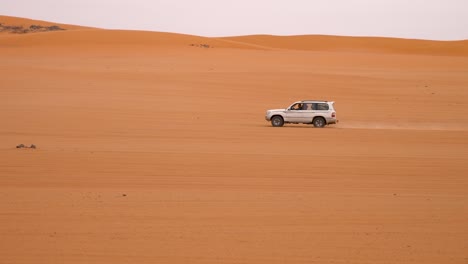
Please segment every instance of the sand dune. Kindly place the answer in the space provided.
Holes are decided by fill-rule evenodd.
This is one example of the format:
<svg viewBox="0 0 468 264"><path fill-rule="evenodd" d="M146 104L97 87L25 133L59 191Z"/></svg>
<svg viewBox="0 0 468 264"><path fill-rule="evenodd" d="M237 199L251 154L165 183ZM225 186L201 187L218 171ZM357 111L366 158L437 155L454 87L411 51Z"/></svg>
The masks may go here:
<svg viewBox="0 0 468 264"><path fill-rule="evenodd" d="M20 26L25 26L30 27L28 26L32 25L51 26L56 25L68 30L87 29L91 29L91 27L88 27L73 25L58 23L50 22L48 21L36 20L24 18L10 16L0 15L0 23L2 24Z"/></svg>
<svg viewBox="0 0 468 264"><path fill-rule="evenodd" d="M390 38L368 37L351 37L329 36L312 35L296 36L279 36L257 35L251 36L229 37L223 39L244 43L252 44L280 49L301 50L332 51L365 52L388 53L418 54L439 55L445 55L468 56L468 40L458 41L441 41L419 40Z"/></svg>
<svg viewBox="0 0 468 264"><path fill-rule="evenodd" d="M466 158L468 154L468 64L465 42L440 42L396 39L313 36L282 37L258 36L211 38L168 33L76 28L77 30L23 34L1 34L0 39L0 222L0 263L277 263L465 263L468 258L468 187ZM315 98L335 101L340 124L321 129L300 124L273 129L264 119L265 109L285 107L295 100ZM35 144L38 149L15 149L18 144ZM28 23L16 18L11 23Z"/></svg>
<svg viewBox="0 0 468 264"><path fill-rule="evenodd" d="M289 36L256 35L235 37L213 38L171 33L140 31L94 29L84 27L4 16L0 16L0 23L29 26L28 25L35 24L47 26L58 25L66 29L82 29L78 31L66 32L48 32L44 34L11 35L0 40L0 44L6 45L33 46L64 46L74 48L89 44L106 45L171 46L203 45L220 48L234 48L264 50L275 50L279 49L296 50L319 51L364 52L382 53L413 54L460 56L468 56L468 40L458 41L439 41L404 39L369 37L348 37L315 35Z"/></svg>
<svg viewBox="0 0 468 264"><path fill-rule="evenodd" d="M212 38L179 34L159 32L119 30L87 29L76 31L68 31L46 32L39 34L11 34L0 36L0 45L10 47L14 46L29 47L62 47L70 49L74 49L89 45L124 46L154 47L159 46L171 47L180 46L191 46L211 48L248 49L255 50L286 50L332 52L365 53L426 55L437 56L468 56L468 41L449 41L445 42L439 41L396 39L323 36L296 36L290 37L268 36L253 36L222 38Z"/></svg>
<svg viewBox="0 0 468 264"><path fill-rule="evenodd" d="M207 47L226 48L251 48L251 45L240 43L233 43L210 38L187 35L170 33L137 31L119 30L112 30L93 29L89 30L69 31L46 32L39 34L31 34L17 35L10 34L7 36L0 37L0 45L8 46L35 47L59 47L71 49L79 48L84 46L87 48L91 45L110 46L110 48L117 46L137 46L151 48L155 46L175 47L186 46L184 47L206 45Z"/></svg>

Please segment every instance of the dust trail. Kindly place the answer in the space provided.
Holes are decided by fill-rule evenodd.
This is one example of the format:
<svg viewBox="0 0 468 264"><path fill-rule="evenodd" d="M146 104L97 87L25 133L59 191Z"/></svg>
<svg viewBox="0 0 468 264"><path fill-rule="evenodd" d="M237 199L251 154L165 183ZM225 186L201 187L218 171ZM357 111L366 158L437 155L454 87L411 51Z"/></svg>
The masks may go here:
<svg viewBox="0 0 468 264"><path fill-rule="evenodd" d="M370 129L393 130L419 130L442 131L468 131L468 124L438 123L387 123L365 122L340 122L340 123L336 125L336 128L347 129Z"/></svg>

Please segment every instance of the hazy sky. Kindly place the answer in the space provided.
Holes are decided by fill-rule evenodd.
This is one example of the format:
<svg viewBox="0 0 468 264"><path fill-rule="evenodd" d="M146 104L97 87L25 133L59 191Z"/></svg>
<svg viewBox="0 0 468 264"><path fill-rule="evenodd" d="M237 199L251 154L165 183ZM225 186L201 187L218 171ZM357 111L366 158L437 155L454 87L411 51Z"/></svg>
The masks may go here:
<svg viewBox="0 0 468 264"><path fill-rule="evenodd" d="M294 35L299 34L316 34L362 36L384 36L412 38L451 40L468 39L468 0L232 0L63 0L3 0L0 4L0 14L66 23L114 29L131 29L173 32L206 36L223 36L257 34Z"/></svg>

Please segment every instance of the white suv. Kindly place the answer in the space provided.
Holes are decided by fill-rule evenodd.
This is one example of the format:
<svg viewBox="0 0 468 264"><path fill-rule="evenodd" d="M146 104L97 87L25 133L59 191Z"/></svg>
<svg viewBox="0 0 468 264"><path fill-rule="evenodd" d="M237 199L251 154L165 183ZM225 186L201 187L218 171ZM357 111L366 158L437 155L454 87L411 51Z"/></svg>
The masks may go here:
<svg viewBox="0 0 468 264"><path fill-rule="evenodd" d="M306 100L293 103L292 105L285 109L279 109L267 110L265 118L267 121L271 121L272 126L276 127L280 127L287 123L291 123L296 124L300 123L307 124L312 124L316 127L323 127L330 124L335 124L339 121L336 118L336 112L334 108L334 102L331 102L319 100Z"/></svg>

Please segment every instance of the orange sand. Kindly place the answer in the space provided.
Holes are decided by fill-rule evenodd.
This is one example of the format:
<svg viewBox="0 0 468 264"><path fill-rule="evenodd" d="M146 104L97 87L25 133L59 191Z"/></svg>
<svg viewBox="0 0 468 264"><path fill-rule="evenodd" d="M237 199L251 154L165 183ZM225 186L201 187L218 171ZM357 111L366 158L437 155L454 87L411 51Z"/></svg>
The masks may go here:
<svg viewBox="0 0 468 264"><path fill-rule="evenodd" d="M209 38L167 33L90 29L71 26L69 31L0 35L0 254L0 263L266 263L467 263L468 257L468 41L442 42L398 39L313 36L278 37L260 36ZM335 101L340 124L321 129L300 124L273 129L264 119L265 109L284 107L299 99L326 99ZM29 24L27 20L0 16L0 23ZM38 145L36 150L14 148L20 143ZM201 48L190 44L208 44L211 48Z"/></svg>

